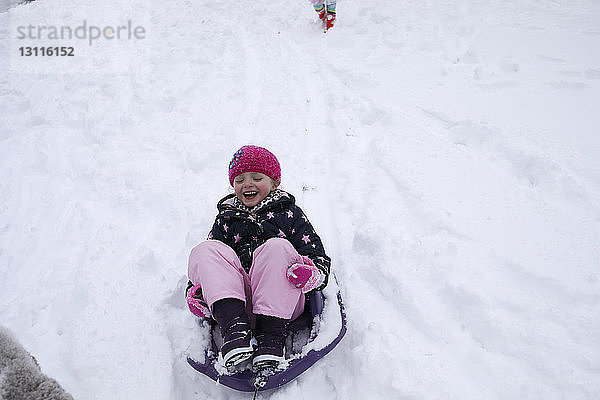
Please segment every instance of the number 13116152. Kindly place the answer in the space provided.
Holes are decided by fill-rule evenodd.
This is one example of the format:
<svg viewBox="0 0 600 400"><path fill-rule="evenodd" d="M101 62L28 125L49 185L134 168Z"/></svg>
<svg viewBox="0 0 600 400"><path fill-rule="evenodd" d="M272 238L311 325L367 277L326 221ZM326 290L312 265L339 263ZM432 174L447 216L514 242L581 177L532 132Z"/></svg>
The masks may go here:
<svg viewBox="0 0 600 400"><path fill-rule="evenodd" d="M35 57L40 56L45 56L52 57L50 56L67 57L65 56L71 57L75 56L74 47L57 47L20 47L19 50L20 56L28 57L33 56Z"/></svg>

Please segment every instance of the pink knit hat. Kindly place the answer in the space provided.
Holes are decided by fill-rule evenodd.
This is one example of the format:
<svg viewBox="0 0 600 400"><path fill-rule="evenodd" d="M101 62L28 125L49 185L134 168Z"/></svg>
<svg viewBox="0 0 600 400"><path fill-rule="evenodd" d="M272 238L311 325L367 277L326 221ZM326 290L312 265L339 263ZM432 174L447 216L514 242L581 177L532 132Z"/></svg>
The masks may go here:
<svg viewBox="0 0 600 400"><path fill-rule="evenodd" d="M276 157L271 152L264 148L256 146L248 145L239 149L234 155L229 165L229 177L230 183L233 187L234 178L238 175L245 172L258 172L263 173L273 179L279 184L281 180L281 172L280 165Z"/></svg>

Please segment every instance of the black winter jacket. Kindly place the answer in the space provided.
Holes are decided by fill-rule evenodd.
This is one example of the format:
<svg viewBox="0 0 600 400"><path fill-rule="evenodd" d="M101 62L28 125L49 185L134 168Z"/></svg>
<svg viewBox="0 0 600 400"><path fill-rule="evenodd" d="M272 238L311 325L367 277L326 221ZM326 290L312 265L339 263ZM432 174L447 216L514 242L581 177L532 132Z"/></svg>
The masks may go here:
<svg viewBox="0 0 600 400"><path fill-rule="evenodd" d="M269 239L278 237L287 239L300 255L308 256L325 276L323 285L317 289L323 289L328 281L331 260L326 254L321 240L300 207L296 206L294 196L282 190L274 190L257 206L249 209L233 194L228 195L218 202L217 206L219 213L207 238L221 241L231 247L238 256L244 269L249 272L251 266L253 253L257 248Z"/></svg>

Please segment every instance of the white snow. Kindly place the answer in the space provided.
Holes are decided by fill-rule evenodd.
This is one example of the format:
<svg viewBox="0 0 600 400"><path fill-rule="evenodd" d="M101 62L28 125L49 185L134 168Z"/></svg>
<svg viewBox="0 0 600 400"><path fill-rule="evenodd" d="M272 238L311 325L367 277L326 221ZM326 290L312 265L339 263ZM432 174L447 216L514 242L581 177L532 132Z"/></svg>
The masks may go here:
<svg viewBox="0 0 600 400"><path fill-rule="evenodd" d="M205 339L182 300L189 250L205 238L214 218L216 201L228 192L226 169L232 153L243 144L261 144L277 154L283 167L283 188L293 193L323 238L344 296L349 330L341 344L300 378L277 391L259 395L263 399L600 399L600 32L600 3L592 0L339 1L337 26L324 36L309 2L155 1L101 4L91 0L42 0L10 8L4 0L0 12L0 320L38 360L43 369L77 399L246 399L249 395L233 392L197 374L186 364L185 355ZM146 28L142 40L52 41L16 39L16 28L22 24L78 26L83 21L103 27L131 22ZM17 49L25 44L74 46L77 57L20 57Z"/></svg>

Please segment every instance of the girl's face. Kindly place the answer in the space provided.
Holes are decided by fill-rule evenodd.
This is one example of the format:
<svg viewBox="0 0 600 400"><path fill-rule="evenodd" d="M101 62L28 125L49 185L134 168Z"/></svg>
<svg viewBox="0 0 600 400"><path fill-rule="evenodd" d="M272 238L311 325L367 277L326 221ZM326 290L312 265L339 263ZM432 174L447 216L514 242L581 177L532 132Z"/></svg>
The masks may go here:
<svg viewBox="0 0 600 400"><path fill-rule="evenodd" d="M270 192L272 190L276 189L278 185L269 177L263 173L255 172L246 172L236 176L234 179L234 190L237 198L247 207L252 208L261 202Z"/></svg>

